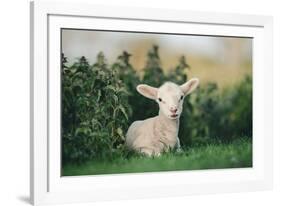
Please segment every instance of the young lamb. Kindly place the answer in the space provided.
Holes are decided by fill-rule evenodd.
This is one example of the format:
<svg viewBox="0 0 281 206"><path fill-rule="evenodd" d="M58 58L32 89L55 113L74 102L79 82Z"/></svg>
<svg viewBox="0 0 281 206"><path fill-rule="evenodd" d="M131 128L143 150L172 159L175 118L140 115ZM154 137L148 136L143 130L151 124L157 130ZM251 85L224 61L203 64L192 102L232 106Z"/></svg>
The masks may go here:
<svg viewBox="0 0 281 206"><path fill-rule="evenodd" d="M179 123L179 118L181 114L183 105L184 97L192 92L198 86L199 82L198 78L194 78L180 86L174 83L170 82L166 82L159 88L152 87L147 85L143 84L137 86L137 91L144 96L151 99L156 101L159 105L159 114L158 116L141 121L136 121L131 124L126 135L126 144L129 148L141 153L143 153L149 156L159 156L162 152L175 148L180 151L180 142L178 137Z"/></svg>

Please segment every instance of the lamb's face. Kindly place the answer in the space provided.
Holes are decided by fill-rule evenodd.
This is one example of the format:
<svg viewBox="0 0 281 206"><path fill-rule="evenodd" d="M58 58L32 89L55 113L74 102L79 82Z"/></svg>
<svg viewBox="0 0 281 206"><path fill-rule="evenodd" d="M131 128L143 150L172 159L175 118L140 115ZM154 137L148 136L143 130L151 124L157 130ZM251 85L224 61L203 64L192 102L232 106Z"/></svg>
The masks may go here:
<svg viewBox="0 0 281 206"><path fill-rule="evenodd" d="M176 119L180 117L182 110L183 105L184 97L189 94L198 86L199 82L199 80L195 78L193 78L184 84L180 86L176 84L171 82L167 82L165 83L159 88L152 87L147 85L143 84L137 86L137 91L144 96L151 99L156 100L159 105L160 111L163 114L168 118L171 119Z"/></svg>
<svg viewBox="0 0 281 206"><path fill-rule="evenodd" d="M159 104L160 112L170 119L176 119L180 117L182 110L184 98L185 95L178 85L175 84L170 82L168 82L164 84L158 89L157 96L156 102Z"/></svg>

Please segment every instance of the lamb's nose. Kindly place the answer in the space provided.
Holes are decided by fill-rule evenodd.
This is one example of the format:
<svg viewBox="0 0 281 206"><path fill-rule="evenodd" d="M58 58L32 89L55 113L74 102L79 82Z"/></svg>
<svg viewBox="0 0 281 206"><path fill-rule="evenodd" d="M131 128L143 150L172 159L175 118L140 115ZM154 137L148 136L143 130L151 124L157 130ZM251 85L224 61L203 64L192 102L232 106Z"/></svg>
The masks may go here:
<svg viewBox="0 0 281 206"><path fill-rule="evenodd" d="M171 106L170 110L172 113L176 113L177 111L177 109L172 107Z"/></svg>

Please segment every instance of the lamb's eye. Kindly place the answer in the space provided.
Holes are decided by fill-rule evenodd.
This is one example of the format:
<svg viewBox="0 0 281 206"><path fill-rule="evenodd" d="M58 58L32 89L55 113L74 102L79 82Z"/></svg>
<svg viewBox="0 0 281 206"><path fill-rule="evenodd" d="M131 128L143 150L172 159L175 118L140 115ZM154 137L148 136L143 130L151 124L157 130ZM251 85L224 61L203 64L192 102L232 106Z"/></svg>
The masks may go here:
<svg viewBox="0 0 281 206"><path fill-rule="evenodd" d="M183 99L183 95L179 98L182 100Z"/></svg>
<svg viewBox="0 0 281 206"><path fill-rule="evenodd" d="M160 98L157 99L161 102L162 102L162 99Z"/></svg>

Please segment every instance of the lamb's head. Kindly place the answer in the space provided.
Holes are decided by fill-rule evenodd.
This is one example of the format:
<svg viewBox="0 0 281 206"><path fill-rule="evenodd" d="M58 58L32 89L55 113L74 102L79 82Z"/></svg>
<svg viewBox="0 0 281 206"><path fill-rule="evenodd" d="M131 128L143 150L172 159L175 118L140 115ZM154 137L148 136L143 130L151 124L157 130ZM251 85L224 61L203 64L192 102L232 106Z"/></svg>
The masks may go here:
<svg viewBox="0 0 281 206"><path fill-rule="evenodd" d="M144 96L151 99L155 100L159 104L160 112L170 119L176 119L180 117L182 110L183 105L184 97L192 92L198 86L199 82L198 78L194 78L181 85L177 85L177 84L171 82L167 82L158 88L152 87L148 85L142 84L137 86L137 91Z"/></svg>

